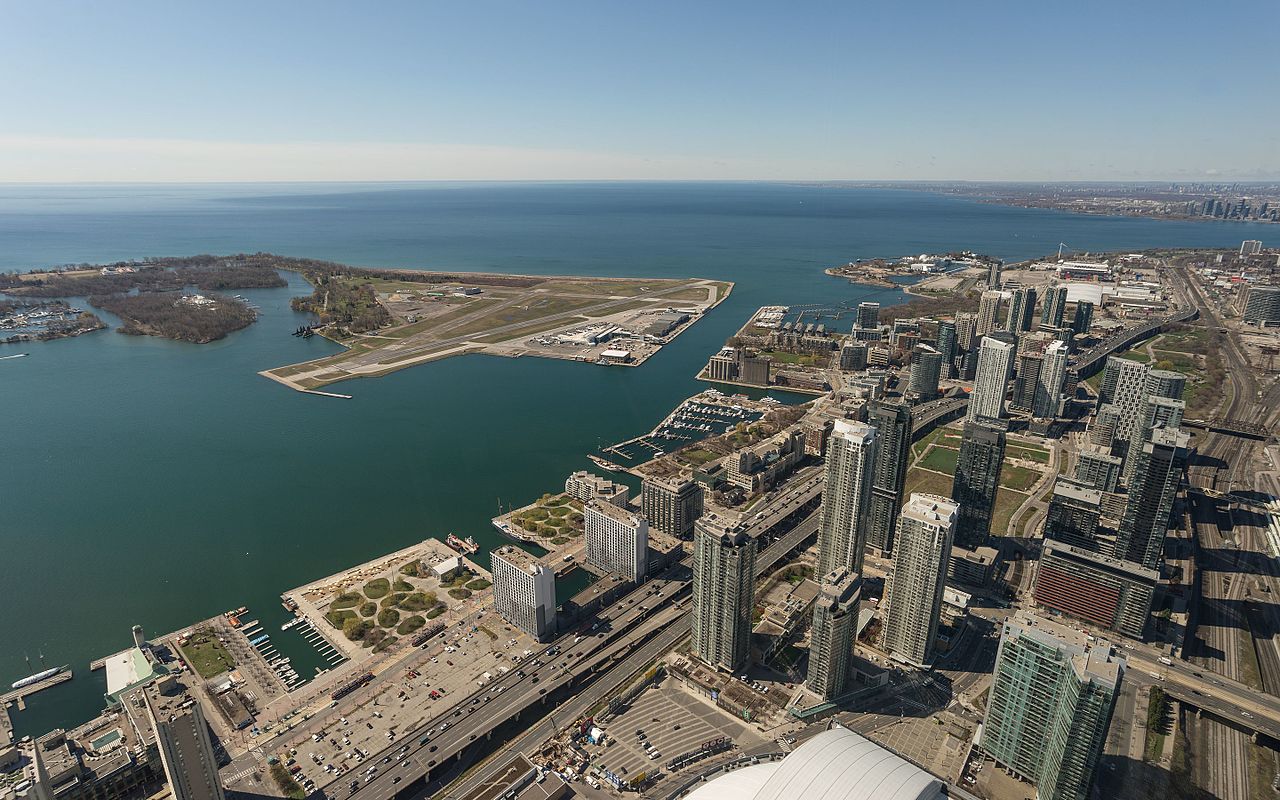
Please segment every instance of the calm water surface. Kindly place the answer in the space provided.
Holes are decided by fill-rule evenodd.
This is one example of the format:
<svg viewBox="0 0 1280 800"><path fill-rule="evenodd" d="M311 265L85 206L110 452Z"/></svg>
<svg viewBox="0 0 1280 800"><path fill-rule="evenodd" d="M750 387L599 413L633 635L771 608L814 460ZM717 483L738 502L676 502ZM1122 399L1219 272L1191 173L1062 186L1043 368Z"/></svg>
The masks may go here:
<svg viewBox="0 0 1280 800"><path fill-rule="evenodd" d="M473 535L488 548L499 541L488 523L499 502L521 504L557 486L596 446L647 431L681 399L704 387L691 376L757 305L900 299L898 291L857 287L822 274L823 267L853 259L968 248L1015 260L1054 252L1060 241L1078 249L1133 249L1161 245L1233 246L1257 235L1254 226L1094 217L995 206L921 193L758 184L412 184L408 185L314 185L0 187L0 270L162 255L267 251L375 266L586 275L718 278L737 282L729 300L639 369L609 369L561 361L468 356L340 386L356 399L332 400L293 393L254 374L260 370L333 352L332 343L288 336L304 318L289 310L288 298L307 289L294 275L288 289L243 292L263 310L258 323L217 343L200 346L117 334L110 330L70 340L0 348L31 355L0 363L0 579L8 620L0 629L0 687L47 665L72 664L75 680L30 698L28 711L13 714L20 735L78 723L100 709L105 678L86 669L89 661L127 646L132 623L158 634L245 604L306 671L318 663L295 634L278 634L281 591L432 535Z"/></svg>

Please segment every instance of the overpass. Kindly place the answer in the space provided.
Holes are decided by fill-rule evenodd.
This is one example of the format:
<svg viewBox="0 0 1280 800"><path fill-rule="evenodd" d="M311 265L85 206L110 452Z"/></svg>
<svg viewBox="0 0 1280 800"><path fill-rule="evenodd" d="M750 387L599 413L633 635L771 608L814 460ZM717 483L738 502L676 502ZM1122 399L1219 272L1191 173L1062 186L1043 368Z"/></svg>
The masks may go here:
<svg viewBox="0 0 1280 800"><path fill-rule="evenodd" d="M966 397L944 398L916 406L912 410L912 441L917 440L936 424L941 421L947 421L960 415L967 407L970 398Z"/></svg>
<svg viewBox="0 0 1280 800"><path fill-rule="evenodd" d="M1262 440L1268 439L1271 435L1269 430L1264 424L1218 416L1206 420L1192 419L1183 419L1182 424L1188 427L1193 427L1214 432Z"/></svg>
<svg viewBox="0 0 1280 800"><path fill-rule="evenodd" d="M691 587L688 558L641 586L602 613L603 631L579 639L568 633L520 666L467 696L444 715L400 734L399 741L374 754L368 762L379 770L366 783L347 773L320 790L324 797L381 800L421 793L431 781L445 774L477 742L489 740L498 729L533 712L535 717L527 722L526 729L553 709L563 722L580 716L635 672L633 661L638 653L646 654L645 667L689 634L691 611L674 602ZM821 494L824 474L808 475L771 502L771 510L752 527L752 533L763 545L756 562L757 577L773 568L777 562L817 533L821 512L813 511L771 543L767 540L779 523L804 510L806 505ZM358 784L353 790L348 783L354 779Z"/></svg>
<svg viewBox="0 0 1280 800"><path fill-rule="evenodd" d="M1131 680L1140 685L1156 685L1181 703L1256 737L1263 736L1280 743L1280 698L1181 660L1172 660L1172 664L1164 664L1154 655L1143 650L1133 649L1123 653L1129 665L1124 680Z"/></svg>
<svg viewBox="0 0 1280 800"><path fill-rule="evenodd" d="M1105 364L1106 357L1117 351L1129 346L1136 342L1149 337L1160 331L1164 326L1186 322L1195 319L1198 315L1198 309L1193 307L1178 311L1136 327L1127 328L1114 334L1083 353L1074 366L1080 379L1088 378L1100 370Z"/></svg>

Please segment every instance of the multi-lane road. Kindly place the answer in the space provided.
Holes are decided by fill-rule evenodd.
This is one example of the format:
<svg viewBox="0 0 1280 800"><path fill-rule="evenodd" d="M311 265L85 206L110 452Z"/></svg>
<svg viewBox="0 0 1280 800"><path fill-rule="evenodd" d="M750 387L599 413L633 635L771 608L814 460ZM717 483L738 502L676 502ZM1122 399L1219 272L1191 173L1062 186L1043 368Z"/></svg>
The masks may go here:
<svg viewBox="0 0 1280 800"><path fill-rule="evenodd" d="M513 741L517 749L552 732L532 724L552 710L561 721L574 719L618 686L609 676L634 674L634 669L656 660L689 633L688 600L680 600L691 584L688 559L627 595L599 615L598 625L579 634L566 634L524 662L521 669L507 673L463 699L446 714L398 735L399 741L373 756L364 774L349 773L325 788L327 797L381 800L403 793L417 794L446 772L450 761L517 715L530 714L530 729ZM816 533L820 514L808 509L821 494L824 475L818 467L797 473L748 521L749 531L763 543L755 571L760 575ZM545 705L557 690L587 682L568 702L557 706ZM772 541L773 528L803 517ZM483 770L467 779L468 786L484 778Z"/></svg>

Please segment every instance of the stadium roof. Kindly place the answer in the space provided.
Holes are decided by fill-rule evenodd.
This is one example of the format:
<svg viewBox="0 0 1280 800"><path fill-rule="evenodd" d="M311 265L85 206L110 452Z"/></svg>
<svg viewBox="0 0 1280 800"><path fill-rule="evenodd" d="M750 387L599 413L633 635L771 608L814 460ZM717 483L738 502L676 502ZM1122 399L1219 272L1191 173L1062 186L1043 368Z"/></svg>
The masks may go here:
<svg viewBox="0 0 1280 800"><path fill-rule="evenodd" d="M877 744L849 730L836 727L814 736L781 761L748 767L728 773L707 783L688 795L687 800L938 800L945 797L943 782Z"/></svg>

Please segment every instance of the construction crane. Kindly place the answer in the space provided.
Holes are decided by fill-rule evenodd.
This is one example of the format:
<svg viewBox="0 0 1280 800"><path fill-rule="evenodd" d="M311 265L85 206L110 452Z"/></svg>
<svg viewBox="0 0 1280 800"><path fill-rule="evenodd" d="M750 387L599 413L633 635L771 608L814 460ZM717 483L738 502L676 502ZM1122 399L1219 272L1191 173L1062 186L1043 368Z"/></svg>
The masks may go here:
<svg viewBox="0 0 1280 800"><path fill-rule="evenodd" d="M1061 260L1064 247L1070 249L1068 245L1060 242L1058 246L1058 252L1057 256L1058 260Z"/></svg>

